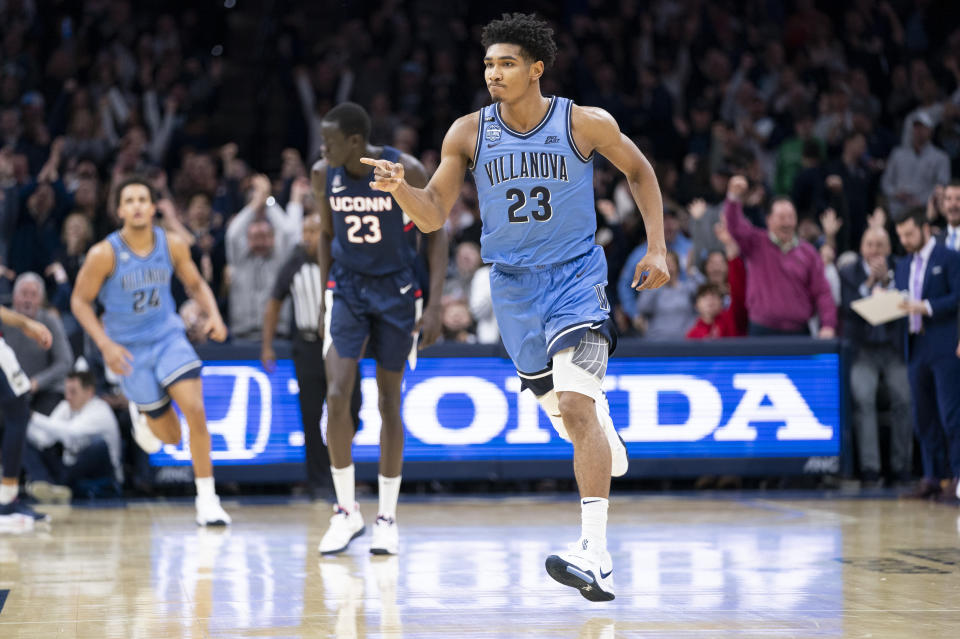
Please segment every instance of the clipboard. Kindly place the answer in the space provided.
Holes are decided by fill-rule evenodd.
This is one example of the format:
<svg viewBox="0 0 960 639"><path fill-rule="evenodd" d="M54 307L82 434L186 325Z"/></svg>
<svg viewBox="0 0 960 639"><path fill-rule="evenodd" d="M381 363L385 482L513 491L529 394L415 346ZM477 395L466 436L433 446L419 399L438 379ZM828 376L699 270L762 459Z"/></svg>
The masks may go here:
<svg viewBox="0 0 960 639"><path fill-rule="evenodd" d="M909 297L905 293L897 290L884 289L877 291L870 296L851 302L851 308L872 326L878 326L907 316L907 312L900 308L900 304Z"/></svg>

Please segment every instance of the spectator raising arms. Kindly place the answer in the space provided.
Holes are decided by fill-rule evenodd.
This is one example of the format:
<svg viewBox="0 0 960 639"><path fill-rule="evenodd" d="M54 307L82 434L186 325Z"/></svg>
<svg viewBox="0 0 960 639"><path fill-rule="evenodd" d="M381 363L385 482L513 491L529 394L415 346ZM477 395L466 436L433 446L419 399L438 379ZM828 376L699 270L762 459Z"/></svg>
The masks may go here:
<svg viewBox="0 0 960 639"><path fill-rule="evenodd" d="M820 338L834 338L837 322L836 308L819 254L813 246L800 240L796 235L797 221L796 211L788 198L775 199L766 216L767 230L754 227L743 215L741 201L748 188L747 180L742 176L735 176L730 180L724 215L731 235L740 247L747 273L747 305L750 335L808 335L807 323L815 313L819 315L821 326L819 333Z"/></svg>

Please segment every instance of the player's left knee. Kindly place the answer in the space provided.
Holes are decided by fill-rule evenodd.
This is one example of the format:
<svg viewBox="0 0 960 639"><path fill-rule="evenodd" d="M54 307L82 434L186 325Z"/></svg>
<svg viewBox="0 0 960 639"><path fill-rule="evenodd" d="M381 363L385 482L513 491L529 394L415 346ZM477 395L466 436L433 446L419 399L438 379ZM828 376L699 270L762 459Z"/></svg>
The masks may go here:
<svg viewBox="0 0 960 639"><path fill-rule="evenodd" d="M191 429L201 426L206 427L205 420L205 410L202 402L198 403L191 403L186 405L178 404L180 409L187 421Z"/></svg>

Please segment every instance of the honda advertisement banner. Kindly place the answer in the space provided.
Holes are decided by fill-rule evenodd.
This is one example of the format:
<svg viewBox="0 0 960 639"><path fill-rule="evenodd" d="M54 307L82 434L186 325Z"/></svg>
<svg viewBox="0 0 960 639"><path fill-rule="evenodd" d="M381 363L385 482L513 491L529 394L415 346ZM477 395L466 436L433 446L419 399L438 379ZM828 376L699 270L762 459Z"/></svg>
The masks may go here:
<svg viewBox="0 0 960 639"><path fill-rule="evenodd" d="M828 458L840 454L841 395L838 354L832 353L780 356L620 357L611 358L604 385L613 419L633 458ZM560 460L572 458L572 446L558 436L530 391L520 392L520 381L509 360L496 357L424 357L405 374L402 415L406 431L405 460L443 462L453 461ZM268 374L256 360L208 360L203 369L204 398L216 466L294 463L304 460L304 438L298 402L299 389L291 360L279 360L274 372ZM354 440L354 459L358 462L378 460L380 423L374 362L361 361L363 402L360 428ZM184 423L182 443L151 455L152 466L189 465L188 431ZM326 432L324 420L312 426Z"/></svg>

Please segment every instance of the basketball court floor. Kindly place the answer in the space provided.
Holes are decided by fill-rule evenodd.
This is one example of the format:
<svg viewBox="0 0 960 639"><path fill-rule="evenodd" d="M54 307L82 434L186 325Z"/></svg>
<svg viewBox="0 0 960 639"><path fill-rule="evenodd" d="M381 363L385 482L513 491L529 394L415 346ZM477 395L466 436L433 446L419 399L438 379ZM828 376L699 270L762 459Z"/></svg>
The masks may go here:
<svg viewBox="0 0 960 639"><path fill-rule="evenodd" d="M114 508L48 507L56 519L50 529L0 532L0 638L26 638L379 637L399 638L542 637L601 639L620 637L957 637L960 623L960 508L892 499L791 499L746 493L736 497L652 496L613 497L608 544L613 556L616 600L594 604L548 578L542 566L546 555L579 537L579 512L576 497L401 500L401 556L370 557L369 534L356 540L344 556L323 559L315 550L331 513L326 505L303 502L225 502L235 521L229 530L197 529L191 502L142 502ZM370 525L377 503L369 500L360 506Z"/></svg>

